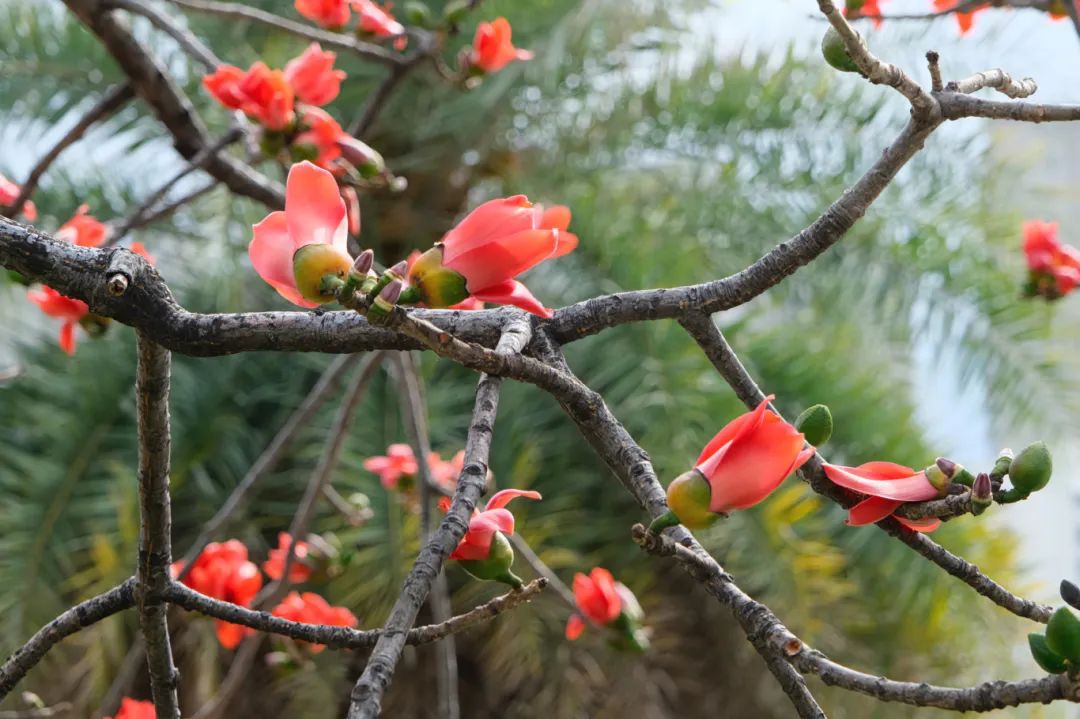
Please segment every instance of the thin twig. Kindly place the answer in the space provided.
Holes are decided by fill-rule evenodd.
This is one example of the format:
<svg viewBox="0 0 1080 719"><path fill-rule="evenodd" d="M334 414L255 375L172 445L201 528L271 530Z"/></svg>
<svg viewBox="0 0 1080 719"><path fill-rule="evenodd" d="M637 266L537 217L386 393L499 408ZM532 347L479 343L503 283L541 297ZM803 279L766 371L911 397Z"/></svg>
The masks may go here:
<svg viewBox="0 0 1080 719"><path fill-rule="evenodd" d="M172 18L156 6L141 0L107 0L109 5L143 16L156 27L172 37L185 52L204 66L208 71L212 71L222 64L220 60L209 47L200 41L194 34L182 27Z"/></svg>
<svg viewBox="0 0 1080 719"><path fill-rule="evenodd" d="M385 633L381 630L359 630L338 626L309 624L282 619L266 612L253 610L206 596L174 581L165 594L169 602L185 609L228 622L310 643L322 644L335 649L367 649L373 647ZM415 645L431 643L479 624L499 614L529 601L548 585L545 579L539 578L524 585L521 590L507 592L465 613L440 624L422 626L397 634L404 637L404 644Z"/></svg>
<svg viewBox="0 0 1080 719"><path fill-rule="evenodd" d="M969 94L985 88L991 88L1013 99L1028 97L1036 92L1038 88L1034 78L1025 78L1019 81L1015 80L1004 70L998 68L980 72L956 82L950 82L945 89L950 92Z"/></svg>
<svg viewBox="0 0 1080 719"><path fill-rule="evenodd" d="M80 603L62 613L37 632L11 655L0 667L0 700L6 697L17 684L47 653L51 648L63 639L112 615L135 606L135 578L129 578L115 588Z"/></svg>
<svg viewBox="0 0 1080 719"><path fill-rule="evenodd" d="M177 691L178 673L173 659L167 622L167 609L163 592L170 582L171 548L171 508L169 484L171 440L169 413L170 353L141 334L137 334L138 356L136 387L138 418L140 524L138 570L136 574L136 594L142 633L145 640L152 695L158 719L180 719Z"/></svg>
<svg viewBox="0 0 1080 719"><path fill-rule="evenodd" d="M111 89L96 103L88 111L70 130L61 137L33 168L21 186L19 194L11 204L0 208L0 214L11 215L15 208L20 208L33 194L41 178L65 149L81 139L92 125L114 114L134 97L134 91L130 83L124 83Z"/></svg>
<svg viewBox="0 0 1080 719"><path fill-rule="evenodd" d="M377 643L361 676L352 689L348 719L373 719L379 715L382 695L389 684L401 655L407 630L413 623L446 559L464 536L470 518L484 489L488 468L487 463L499 395L500 378L482 374L477 388L473 414L465 449L465 463L449 509L438 529L421 551L408 576L384 626L384 634ZM496 351L501 355L517 354L529 337L527 326L503 334Z"/></svg>

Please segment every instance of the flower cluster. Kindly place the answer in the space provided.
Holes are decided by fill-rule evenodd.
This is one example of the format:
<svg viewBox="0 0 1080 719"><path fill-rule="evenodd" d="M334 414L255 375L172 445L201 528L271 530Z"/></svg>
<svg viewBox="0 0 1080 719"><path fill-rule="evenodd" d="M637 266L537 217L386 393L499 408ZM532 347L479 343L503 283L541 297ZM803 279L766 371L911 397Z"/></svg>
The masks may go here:
<svg viewBox="0 0 1080 719"><path fill-rule="evenodd" d="M402 443L388 445L386 456L371 456L362 463L363 468L378 475L382 486L388 490L409 491L414 487L419 471L419 463L411 447ZM464 453L462 449L449 460L443 460L438 452L430 452L427 457L427 464L434 482L446 493L453 493L464 464Z"/></svg>
<svg viewBox="0 0 1080 719"><path fill-rule="evenodd" d="M402 24L395 19L388 7L384 7L371 0L295 0L294 6L299 14L326 29L342 31L349 22L351 17L350 8L357 13L358 19L355 31L358 36L370 38L395 38L394 46L401 50L406 44L405 29Z"/></svg>
<svg viewBox="0 0 1080 719"><path fill-rule="evenodd" d="M933 12L941 14L949 13L954 16L961 35L965 35L972 30L976 14L995 6L990 2L972 4L966 0L931 0ZM852 18L867 17L872 19L875 27L880 27L882 23L880 4L883 0L845 0L844 14ZM1071 0L1053 0L1044 8L1052 20L1058 21L1069 16L1065 3ZM1072 0L1080 9L1080 1Z"/></svg>
<svg viewBox="0 0 1080 719"><path fill-rule="evenodd" d="M416 257L410 266L404 261L387 275L387 283L400 269L394 288L377 287L396 290L393 301L437 308L455 307L466 301L510 304L546 318L553 314L515 277L543 261L570 253L577 245L577 236L567 231L571 216L568 209L559 205L546 209L521 195L484 203L468 215L429 250ZM275 211L254 227L248 254L258 274L290 302L308 308L337 300L337 291L356 276L361 283L372 277L370 254L360 270L347 250L348 213L332 174L310 162L293 165L287 178L285 211Z"/></svg>
<svg viewBox="0 0 1080 719"><path fill-rule="evenodd" d="M194 561L181 581L188 587L213 598L250 608L263 585L263 578L258 568L249 558L247 547L240 540L232 539L225 542L208 544ZM331 606L318 595L308 592L301 594L293 592L271 611L272 615L300 622L356 627L358 623L356 617L345 608ZM279 533L277 548L271 550L262 568L271 579L280 580L284 573L285 560L291 540L289 533ZM311 568L306 561L309 556L309 545L303 541L296 541L294 549L295 556L288 575L288 582L293 583L306 582L311 576ZM227 649L235 648L244 636L254 633L251 629L217 619L215 625L218 641ZM184 562L175 562L172 567L173 577L179 577L185 570ZM322 647L312 647L313 651L319 651Z"/></svg>
<svg viewBox="0 0 1080 719"><path fill-rule="evenodd" d="M1024 291L1025 295L1030 297L1039 296L1049 300L1059 299L1073 291L1080 282L1080 250L1068 245L1063 244L1057 239L1058 227L1057 223L1050 223L1032 219L1023 225L1023 247L1029 272Z"/></svg>

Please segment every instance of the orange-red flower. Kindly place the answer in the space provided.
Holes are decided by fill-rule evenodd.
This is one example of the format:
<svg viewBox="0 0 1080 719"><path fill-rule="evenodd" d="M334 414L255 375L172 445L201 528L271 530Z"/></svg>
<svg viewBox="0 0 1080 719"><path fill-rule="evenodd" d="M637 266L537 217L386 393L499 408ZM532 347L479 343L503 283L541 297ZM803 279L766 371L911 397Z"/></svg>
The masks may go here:
<svg viewBox="0 0 1080 719"><path fill-rule="evenodd" d="M21 190L19 186L12 182L2 175L0 175L0 206L5 206L9 205L17 199ZM21 212L26 219L30 221L36 220L37 216L36 208L33 202L26 200L21 208Z"/></svg>
<svg viewBox="0 0 1080 719"><path fill-rule="evenodd" d="M299 14L327 29L339 29L347 23L350 17L349 4L348 0L295 0L294 6Z"/></svg>
<svg viewBox="0 0 1080 719"><path fill-rule="evenodd" d="M281 70L272 70L262 61L253 64L246 72L232 65L222 65L214 73L204 76L203 85L225 107L242 111L251 118L271 130L282 130L294 121L294 90Z"/></svg>
<svg viewBox="0 0 1080 719"><path fill-rule="evenodd" d="M399 49L404 46L405 40L404 36L405 28L395 19L391 13L371 0L351 0L353 10L357 12L359 17L358 28L361 32L377 37L388 37L401 36L395 45Z"/></svg>
<svg viewBox="0 0 1080 719"><path fill-rule="evenodd" d="M600 626L605 626L616 620L622 612L623 600L619 590L620 584L615 581L611 573L604 568L596 567L587 575L578 572L573 579L573 590L577 607L579 612L571 615L566 626L566 638L572 640L577 639L585 629L586 620Z"/></svg>
<svg viewBox="0 0 1080 719"><path fill-rule="evenodd" d="M390 444L386 456L375 456L367 459L361 464L365 469L379 475L382 486L386 489L395 489L402 477L415 475L418 471L418 464L412 449L409 445L401 443Z"/></svg>
<svg viewBox="0 0 1080 719"><path fill-rule="evenodd" d="M314 107L304 107L301 116L301 131L293 140L293 145L311 147L314 154L313 162L320 167L336 174L342 170L333 163L342 155L339 141L348 136L337 121L324 110Z"/></svg>
<svg viewBox="0 0 1080 719"><path fill-rule="evenodd" d="M120 708L114 719L155 719L156 715L154 705L148 701L140 701L125 697L122 699Z"/></svg>
<svg viewBox="0 0 1080 719"><path fill-rule="evenodd" d="M1058 224L1034 220L1023 223L1023 246L1031 278L1032 292L1052 299L1066 295L1080 284L1080 251L1071 246L1060 243L1057 238Z"/></svg>
<svg viewBox="0 0 1080 719"><path fill-rule="evenodd" d="M928 500L939 496L939 491L931 484L924 471L917 472L910 468L889 462L875 461L852 467L824 464L824 470L831 481L843 487L868 496L850 509L847 524L854 526L875 523L889 516L905 502ZM940 526L940 520L935 518L912 520L897 516L897 521L915 531L930 532Z"/></svg>
<svg viewBox="0 0 1080 719"><path fill-rule="evenodd" d="M317 594L309 592L299 593L294 591L289 593L283 601L272 610L272 615L291 621L304 623L348 627L354 627L358 626L358 620L353 613L344 607L331 606L324 598ZM317 644L308 644L309 648L314 653L318 653L325 649L325 645Z"/></svg>
<svg viewBox="0 0 1080 719"><path fill-rule="evenodd" d="M249 607L262 585L262 577L256 565L248 559L248 551L245 545L234 538L223 543L209 543L194 561L190 570L182 581L186 586L208 596L244 607ZM225 648L232 649L253 630L242 626L216 620L216 630L219 641ZM173 576L178 576L184 568L184 562L175 562L172 567Z"/></svg>
<svg viewBox="0 0 1080 719"><path fill-rule="evenodd" d="M512 29L510 23L502 16L491 22L481 22L477 27L472 48L468 58L469 66L487 73L497 72L514 60L526 61L534 56L531 51L513 47L512 41Z"/></svg>
<svg viewBox="0 0 1080 719"><path fill-rule="evenodd" d="M292 538L288 532L280 532L278 536L278 547L268 551L268 558L262 565L263 570L272 580L280 580L283 574L286 560ZM294 558L289 570L288 581L293 584L306 582L310 578L311 568L305 562L309 552L309 544L302 540L297 540L294 545L293 550Z"/></svg>
<svg viewBox="0 0 1080 719"><path fill-rule="evenodd" d="M578 236L566 231L571 218L570 210L563 206L554 206L547 209L529 202L524 195L484 202L470 213L432 248L418 257L409 271L408 284L417 294L417 299L434 308L451 307L470 296L478 300L513 305L544 318L553 314L515 277L543 261L566 255L578 245Z"/></svg>
<svg viewBox="0 0 1080 719"><path fill-rule="evenodd" d="M486 504L484 511L475 513L470 520L467 532L457 547L450 556L450 559L461 560L484 560L488 558L495 533L513 534L515 526L514 516L504 506L517 497L539 500L543 497L538 492L512 489L506 489L495 493Z"/></svg>
<svg viewBox="0 0 1080 719"><path fill-rule="evenodd" d="M975 14L989 7L988 3L976 6L968 11L954 13L961 35L968 33L972 29ZM934 0L933 5L935 10L942 12L950 10L960 4L961 0Z"/></svg>
<svg viewBox="0 0 1080 719"><path fill-rule="evenodd" d="M337 273L344 276L353 263L347 251L347 212L336 181L330 173L307 161L291 166L287 180L285 210L272 212L261 222L253 227L253 238L249 246L249 256L258 274L287 300L302 307L314 307L334 299L320 294L320 279L325 274ZM322 254L314 258L318 261L310 264L298 264L294 259L300 249L317 244Z"/></svg>
<svg viewBox="0 0 1080 719"><path fill-rule="evenodd" d="M341 70L334 70L333 66L336 55L332 52L323 52L319 43L312 43L304 53L287 63L284 70L284 77L292 87L296 97L301 101L311 105L322 106L332 101L339 94L341 81L345 79L346 73Z"/></svg>
<svg viewBox="0 0 1080 719"><path fill-rule="evenodd" d="M59 336L59 344L62 350L70 355L74 354L76 345L74 333L75 325L87 315L89 311L87 304L83 301L65 296L49 286L42 286L41 290L29 290L26 296L39 307L46 315L63 320Z"/></svg>
<svg viewBox="0 0 1080 719"><path fill-rule="evenodd" d="M55 234L56 238L79 246L92 247L100 246L105 241L108 229L106 225L88 213L88 204L82 204L77 209L75 215L60 227Z"/></svg>

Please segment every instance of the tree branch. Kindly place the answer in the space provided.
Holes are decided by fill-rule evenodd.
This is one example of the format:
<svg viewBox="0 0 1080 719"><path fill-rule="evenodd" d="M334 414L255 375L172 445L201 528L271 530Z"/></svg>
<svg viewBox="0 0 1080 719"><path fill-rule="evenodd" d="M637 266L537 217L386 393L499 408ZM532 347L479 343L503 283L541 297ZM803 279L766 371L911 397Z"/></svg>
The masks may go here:
<svg viewBox="0 0 1080 719"><path fill-rule="evenodd" d="M266 612L249 609L209 597L174 581L166 590L166 597L169 602L185 609L228 622L310 643L322 644L335 649L368 649L376 645L383 633L379 630L357 630L346 627L300 623L276 617ZM508 592L440 624L417 627L403 633L405 644L418 645L434 642L477 625L504 612L528 602L547 586L547 581L541 578L528 583L519 591Z"/></svg>
<svg viewBox="0 0 1080 719"><path fill-rule="evenodd" d="M0 700L6 697L17 684L37 663L41 661L51 648L63 639L112 615L135 606L135 590L136 580L132 577L110 590L80 603L62 613L37 632L11 655L0 668Z"/></svg>
<svg viewBox="0 0 1080 719"><path fill-rule="evenodd" d="M10 205L0 207L0 215L11 215L16 208L20 208L32 195L42 177L64 150L82 138L91 126L115 113L134 97L134 92L130 84L124 83L111 89L66 133L53 146L35 165L22 185L18 195Z"/></svg>
<svg viewBox="0 0 1080 719"><path fill-rule="evenodd" d="M109 6L122 9L143 16L153 25L174 39L181 48L190 56L197 60L208 71L213 71L222 63L215 53L192 33L179 25L174 19L154 5L138 0L105 0Z"/></svg>
<svg viewBox="0 0 1080 719"><path fill-rule="evenodd" d="M1014 80L1007 72L999 68L978 73L956 82L950 82L946 88L949 92L969 94L985 88L991 88L1013 99L1027 97L1037 92L1037 85L1034 79L1028 78L1018 81Z"/></svg>
<svg viewBox="0 0 1080 719"><path fill-rule="evenodd" d="M138 417L140 522L139 559L136 577L136 598L140 616L140 625L145 640L152 695L158 719L181 719L176 690L178 675L173 659L168 630L164 591L170 582L171 548L171 505L169 493L170 454L171 444L169 413L170 353L139 333L136 387Z"/></svg>
<svg viewBox="0 0 1080 719"><path fill-rule="evenodd" d="M364 671L352 690L348 719L372 719L379 716L382 696L390 682L404 645L405 637L443 564L465 534L471 516L484 489L488 468L487 461L498 404L500 378L484 374L478 384L474 409L465 450L465 463L450 508L437 530L422 550L408 576L384 626L384 633L376 645ZM495 351L504 356L518 353L528 339L528 333L518 327L518 331L504 333Z"/></svg>

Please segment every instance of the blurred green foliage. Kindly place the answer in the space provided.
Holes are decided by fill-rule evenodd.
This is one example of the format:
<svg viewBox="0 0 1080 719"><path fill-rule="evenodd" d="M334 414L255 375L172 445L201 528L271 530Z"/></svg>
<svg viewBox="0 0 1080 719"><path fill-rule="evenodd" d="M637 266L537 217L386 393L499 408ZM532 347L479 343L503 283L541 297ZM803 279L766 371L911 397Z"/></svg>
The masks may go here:
<svg viewBox="0 0 1080 719"><path fill-rule="evenodd" d="M517 44L539 52L466 94L446 87L424 70L405 83L368 139L411 184L405 194L365 197L363 242L388 263L433 240L459 215L486 197L522 192L536 200L570 205L581 247L571 256L534 271L528 283L552 307L617 290L693 283L734 273L806 224L873 160L903 121L898 104L840 77L816 57L720 54L696 20L703 4L557 0L523 3L483 2L479 17L510 16ZM934 139L839 246L758 300L716 318L752 373L790 417L815 402L828 402L836 422L827 452L837 462L888 459L922 467L936 456L917 420L913 357L925 343L959 363L962 383L984 390L995 420L1051 428L1053 409L1075 410L1080 382L1076 359L1056 350L1072 327L1050 329L1045 306L1015 302L1017 218L991 207L996 171L969 138ZM787 716L784 700L726 612L684 576L636 551L628 530L642 515L552 401L531 387L505 387L491 460L498 485L538 489L545 501L515 507L520 532L565 581L597 564L608 567L640 596L653 630L653 650L644 657L614 655L593 631L572 645L561 638L568 609L551 595L459 637L462 703L467 717ZM22 371L0 387L0 647L6 652L67 605L116 583L132 571L137 533L132 335L116 325L102 341L83 340L74 360L62 355L17 286L0 287L0 356ZM1032 675L1030 661L1013 668L1008 651L1024 633L1017 623L876 529L844 527L844 514L792 479L765 504L720 523L702 538L729 571L810 643L867 672L956 684L986 678L988 671ZM181 554L330 361L322 356L265 353L207 359L174 358L174 544ZM682 472L711 435L743 409L676 322L655 322L614 329L566 348L570 363L649 452L662 478ZM367 494L375 517L356 529L325 506L316 526L340 545L347 570L317 590L354 611L366 628L380 625L419 546L413 511L360 467L363 459L404 438L394 384L381 374L369 390L334 483L342 495ZM95 40L59 9L28 1L0 4L0 139L28 143L74 119L118 74ZM202 312L280 308L283 302L250 271L244 249L261 209L217 191L165 222L137 232L185 307ZM103 220L121 215L178 167L175 155L141 104L109 121L51 171L36 196L44 229L53 229L85 200ZM364 657L326 652L291 672L256 666L234 716L336 717ZM113 618L65 642L26 683L45 698L73 700L84 714L97 709L136 635L132 616ZM225 536L243 539L259 561L290 520L334 415L332 405L314 421ZM435 448L448 457L463 445L475 376L426 356L423 369ZM185 711L193 711L212 694L230 657L215 645L210 621L173 614ZM304 47L296 38L190 13L189 26L234 65L261 58L278 67ZM1013 540L991 517L948 524L934 537L1019 591ZM430 716L433 704L432 651L409 649L386 704L389 716ZM198 88L199 69L159 34L136 21L216 129L229 120ZM350 80L331 110L344 122L354 117L381 71L339 53ZM833 717L907 717L914 711L822 688ZM455 608L465 608L499 591L449 568ZM0 172L17 179L34 154L4 160ZM266 0L257 4L292 17L292 10Z"/></svg>

